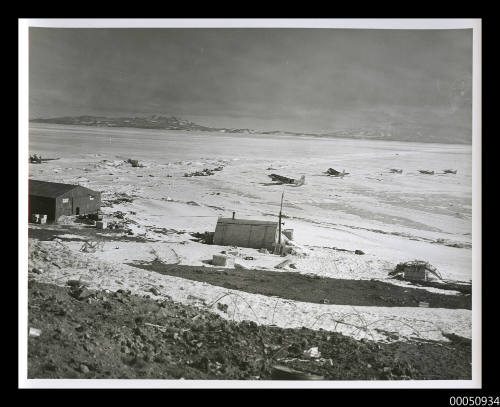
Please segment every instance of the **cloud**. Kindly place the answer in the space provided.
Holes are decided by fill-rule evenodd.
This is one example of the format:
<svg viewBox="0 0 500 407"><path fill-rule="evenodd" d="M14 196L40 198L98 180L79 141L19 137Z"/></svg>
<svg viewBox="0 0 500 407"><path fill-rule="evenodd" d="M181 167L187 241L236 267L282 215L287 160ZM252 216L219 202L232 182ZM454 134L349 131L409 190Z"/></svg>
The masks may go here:
<svg viewBox="0 0 500 407"><path fill-rule="evenodd" d="M427 120L425 115L416 112L427 111L430 122L440 112L441 126L458 118L464 122L469 121L471 106L472 30L346 30L324 29L62 29L30 28L30 111L45 116L59 115L60 110L76 114L124 112L177 114L222 117L234 117L274 122L277 117L291 124L309 122L309 126L344 124L354 119L366 123L374 117L390 116L408 120Z"/></svg>

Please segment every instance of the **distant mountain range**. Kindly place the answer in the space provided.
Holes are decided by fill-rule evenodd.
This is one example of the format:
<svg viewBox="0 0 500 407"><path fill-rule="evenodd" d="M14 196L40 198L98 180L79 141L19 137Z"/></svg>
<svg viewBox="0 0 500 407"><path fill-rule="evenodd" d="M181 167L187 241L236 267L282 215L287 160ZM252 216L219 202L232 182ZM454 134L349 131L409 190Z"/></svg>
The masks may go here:
<svg viewBox="0 0 500 407"><path fill-rule="evenodd" d="M452 128L440 126L424 125L417 125L409 123L392 123L388 125L345 129L322 133L311 133L284 131L278 130L269 131L235 128L219 128L203 126L190 121L171 116L172 117L153 115L148 117L128 117L112 118L97 116L81 116L71 117L41 118L29 120L34 123L47 123L71 125L78 125L100 127L115 127L172 130L199 131L245 134L254 134L285 135L323 137L335 137L342 138L388 140L414 142L446 143L463 144L471 144L472 140L470 129L458 126Z"/></svg>

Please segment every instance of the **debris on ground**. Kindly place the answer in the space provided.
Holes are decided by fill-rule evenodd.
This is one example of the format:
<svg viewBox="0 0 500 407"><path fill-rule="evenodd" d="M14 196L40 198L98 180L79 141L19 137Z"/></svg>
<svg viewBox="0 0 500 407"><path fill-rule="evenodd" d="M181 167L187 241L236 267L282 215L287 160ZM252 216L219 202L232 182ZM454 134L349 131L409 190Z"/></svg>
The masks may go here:
<svg viewBox="0 0 500 407"><path fill-rule="evenodd" d="M153 293L154 295L159 296L161 294L159 290L157 288L153 287L152 286L149 290L149 292Z"/></svg>
<svg viewBox="0 0 500 407"><path fill-rule="evenodd" d="M308 349L303 352L303 356L310 359L316 359L321 357L321 353L319 352L318 347L310 347L312 348Z"/></svg>
<svg viewBox="0 0 500 407"><path fill-rule="evenodd" d="M44 333L38 337L28 336L28 379L131 379L266 380L388 380L471 380L471 340L454 335L448 342L414 340L394 342L390 344L356 340L338 333L304 328L287 329L260 325L250 321L234 322L198 306L185 305L162 298L157 300L134 295L128 290L94 292L90 302L75 299L70 288L28 281L28 324ZM227 303L216 307L227 312ZM304 351L308 354L321 357L304 358Z"/></svg>
<svg viewBox="0 0 500 407"><path fill-rule="evenodd" d="M110 207L114 205L114 204L131 203L133 202L133 197L125 193L115 193L110 197L104 196L101 202L101 207Z"/></svg>
<svg viewBox="0 0 500 407"><path fill-rule="evenodd" d="M104 241L96 241L86 240L82 245L80 249L81 252L90 253L94 253L99 250L99 251L103 251L104 245Z"/></svg>
<svg viewBox="0 0 500 407"><path fill-rule="evenodd" d="M365 253L361 250L360 249L352 250L340 248L335 247L331 247L332 250L344 252L348 252L353 253L359 255L364 255Z"/></svg>
<svg viewBox="0 0 500 407"><path fill-rule="evenodd" d="M141 168L145 166L141 164L140 164L138 160L132 159L130 159L130 158L125 161L130 164L131 164L131 166L135 168L137 167L141 167Z"/></svg>
<svg viewBox="0 0 500 407"><path fill-rule="evenodd" d="M80 280L70 279L72 280L68 280L66 284L71 287L77 287L75 288L82 287L88 287L90 286L90 282L87 282L89 281L78 279Z"/></svg>
<svg viewBox="0 0 500 407"><path fill-rule="evenodd" d="M195 171L190 173L186 173L185 172L184 177L203 176L210 176L215 174L215 172L222 171L224 167L223 166L219 166L212 169L210 169L206 168L200 171Z"/></svg>
<svg viewBox="0 0 500 407"><path fill-rule="evenodd" d="M121 211L116 211L112 213L112 216L119 219L126 219L126 213L125 213Z"/></svg>
<svg viewBox="0 0 500 407"><path fill-rule="evenodd" d="M396 265L395 269L388 273L391 276L400 277L406 280L415 281L426 281L436 279L443 280L443 278L436 268L429 263L420 259L411 261L400 263Z"/></svg>
<svg viewBox="0 0 500 407"><path fill-rule="evenodd" d="M228 306L229 305L218 302L217 305L217 309L221 310L223 312L227 313L228 311Z"/></svg>
<svg viewBox="0 0 500 407"><path fill-rule="evenodd" d="M78 215L77 218L81 220L100 221L104 220L103 219L103 214L99 212L95 212L97 213L92 213L88 214Z"/></svg>
<svg viewBox="0 0 500 407"><path fill-rule="evenodd" d="M206 244L212 244L213 242L214 232L205 231L204 233L195 232L191 232L190 235L195 239L190 239L193 241Z"/></svg>

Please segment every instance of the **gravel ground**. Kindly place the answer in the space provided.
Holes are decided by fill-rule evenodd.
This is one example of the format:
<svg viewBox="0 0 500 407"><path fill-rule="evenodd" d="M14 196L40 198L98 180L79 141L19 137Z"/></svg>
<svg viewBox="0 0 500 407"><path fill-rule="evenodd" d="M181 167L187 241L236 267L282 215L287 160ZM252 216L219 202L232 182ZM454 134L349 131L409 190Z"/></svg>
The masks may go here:
<svg viewBox="0 0 500 407"><path fill-rule="evenodd" d="M471 340L453 335L449 336L450 342L416 341L403 341L386 344L363 340L359 341L338 333L305 329L287 329L270 326L260 326L250 321L234 322L198 308L174 302L168 299L159 301L151 298L137 296L123 290L116 292L90 290L79 284L71 281L64 287L29 280L29 328L39 329L41 334L28 337L28 378L68 378L217 379L305 379L348 380L471 379ZM312 357L307 357L307 351L317 347L318 354Z"/></svg>

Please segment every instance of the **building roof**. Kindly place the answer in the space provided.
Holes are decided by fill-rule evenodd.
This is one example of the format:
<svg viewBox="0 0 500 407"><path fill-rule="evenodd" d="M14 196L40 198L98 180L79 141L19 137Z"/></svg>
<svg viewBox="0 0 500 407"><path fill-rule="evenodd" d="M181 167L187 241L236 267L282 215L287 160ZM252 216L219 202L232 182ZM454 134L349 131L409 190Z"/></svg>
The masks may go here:
<svg viewBox="0 0 500 407"><path fill-rule="evenodd" d="M78 185L67 184L35 180L29 179L29 195L39 196L44 197L55 198L59 196L80 186Z"/></svg>
<svg viewBox="0 0 500 407"><path fill-rule="evenodd" d="M246 225L257 226L257 225L264 226L273 226L277 227L278 226L278 222L270 221L252 220L248 219L243 219L223 218L219 218L217 223L224 224Z"/></svg>

